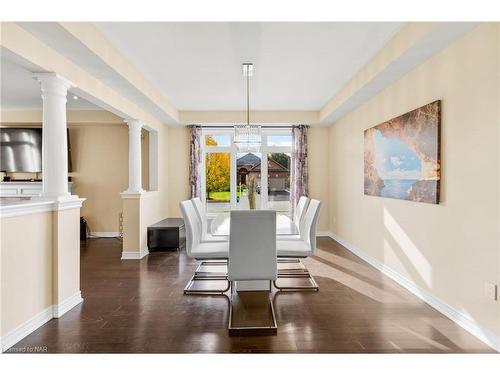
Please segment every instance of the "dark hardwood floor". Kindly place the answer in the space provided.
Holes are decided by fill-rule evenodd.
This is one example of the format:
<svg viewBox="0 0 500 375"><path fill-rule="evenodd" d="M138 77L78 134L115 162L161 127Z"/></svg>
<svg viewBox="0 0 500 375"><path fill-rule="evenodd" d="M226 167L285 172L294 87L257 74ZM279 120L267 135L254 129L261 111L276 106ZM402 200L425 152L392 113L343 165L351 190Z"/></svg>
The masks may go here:
<svg viewBox="0 0 500 375"><path fill-rule="evenodd" d="M231 337L227 332L229 301L227 296L183 296L183 288L197 265L184 252L155 252L140 261L120 261L121 243L116 239L92 239L82 244L81 261L81 286L84 302L59 319L53 319L11 348L9 352L22 352L24 348L41 347L52 353L116 353L135 352L158 353L218 353L225 352L248 353L437 353L494 352L486 345L329 238L320 238L316 255L304 262L315 276L320 288L318 293L306 292L278 293L273 296L278 326L277 336Z"/></svg>

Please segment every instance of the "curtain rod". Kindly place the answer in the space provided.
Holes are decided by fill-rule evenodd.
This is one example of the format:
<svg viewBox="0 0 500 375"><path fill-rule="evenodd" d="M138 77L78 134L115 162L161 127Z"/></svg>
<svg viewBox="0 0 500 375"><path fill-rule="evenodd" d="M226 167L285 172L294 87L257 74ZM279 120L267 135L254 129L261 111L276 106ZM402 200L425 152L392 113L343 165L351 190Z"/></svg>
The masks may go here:
<svg viewBox="0 0 500 375"><path fill-rule="evenodd" d="M276 126L277 125L271 126L264 126L264 125L260 127L264 129L289 129L293 128L294 125ZM222 126L214 126L204 125L200 125L201 128L222 129L231 129L235 126L234 125Z"/></svg>

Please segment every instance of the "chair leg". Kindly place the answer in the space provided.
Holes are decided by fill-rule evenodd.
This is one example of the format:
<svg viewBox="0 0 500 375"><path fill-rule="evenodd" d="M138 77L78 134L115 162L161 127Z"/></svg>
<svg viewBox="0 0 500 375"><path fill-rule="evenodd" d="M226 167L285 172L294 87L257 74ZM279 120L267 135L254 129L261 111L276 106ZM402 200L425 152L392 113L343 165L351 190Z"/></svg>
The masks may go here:
<svg viewBox="0 0 500 375"><path fill-rule="evenodd" d="M184 289L184 294L189 295L210 295L214 294L221 295L226 293L230 288L230 282L227 278L227 276L207 275L193 275L192 277ZM227 287L223 289L193 289L192 287L193 283L198 280L199 281L220 281L222 280L227 282Z"/></svg>
<svg viewBox="0 0 500 375"><path fill-rule="evenodd" d="M214 276L218 275L223 276L227 275L227 269L226 272L208 271L201 271L202 267L219 266L227 266L227 260L203 260L205 261L201 261L199 265L195 271L195 275L214 275Z"/></svg>
<svg viewBox="0 0 500 375"><path fill-rule="evenodd" d="M233 294L231 293L230 299L228 327L228 331L230 336L243 336L266 335L264 336L273 335L277 335L277 322L274 307L273 300L268 295L267 297L269 305L269 310L270 324L260 325L238 326L233 326ZM251 292L242 292L245 293L253 293Z"/></svg>
<svg viewBox="0 0 500 375"><path fill-rule="evenodd" d="M189 295L210 295L215 294L217 295L226 293L230 288L230 283L227 276L227 272L222 272L200 271L203 266L209 266L211 265L216 266L227 265L227 260L205 260L201 261L194 274L184 289L184 294ZM195 281L220 281L223 280L227 282L227 287L223 289L193 289L192 287Z"/></svg>
<svg viewBox="0 0 500 375"><path fill-rule="evenodd" d="M296 259L290 262L286 261L279 262L282 263L300 263L301 268L297 269L297 268L284 269L278 270L278 276L276 281L275 279L273 282L274 287L280 291L284 292L301 291L312 291L316 292L319 291L319 287L315 280L308 270L303 264L300 260ZM277 280L289 278L287 279L300 278L306 278L310 280L311 286L288 286L286 287L278 285Z"/></svg>
<svg viewBox="0 0 500 375"><path fill-rule="evenodd" d="M298 264L300 264L300 268L278 268L278 273L279 275L292 274L302 274L309 273L306 267L301 263Z"/></svg>
<svg viewBox="0 0 500 375"><path fill-rule="evenodd" d="M294 258L278 258L277 262L280 263L300 263L300 259Z"/></svg>

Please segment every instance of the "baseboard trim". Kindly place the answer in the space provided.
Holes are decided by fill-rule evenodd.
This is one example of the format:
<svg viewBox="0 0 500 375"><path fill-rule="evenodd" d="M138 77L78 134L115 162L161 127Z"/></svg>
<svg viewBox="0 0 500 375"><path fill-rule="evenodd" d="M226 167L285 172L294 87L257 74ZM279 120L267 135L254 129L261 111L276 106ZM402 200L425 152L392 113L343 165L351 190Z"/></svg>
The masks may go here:
<svg viewBox="0 0 500 375"><path fill-rule="evenodd" d="M122 251L121 261L122 260L139 260L143 258L150 253L149 252L147 249L146 249L144 249L140 251Z"/></svg>
<svg viewBox="0 0 500 375"><path fill-rule="evenodd" d="M81 292L79 291L59 304L57 305L53 305L53 317L55 318L59 318L65 314L67 312L79 304L83 302L83 298L81 296Z"/></svg>
<svg viewBox="0 0 500 375"><path fill-rule="evenodd" d="M109 237L119 237L121 233L117 232L90 232L90 237L111 238Z"/></svg>
<svg viewBox="0 0 500 375"><path fill-rule="evenodd" d="M54 318L59 318L84 300L81 296L81 292L78 292L61 303L57 305L53 305L45 309L0 338L1 351L4 352L33 332L49 321Z"/></svg>
<svg viewBox="0 0 500 375"><path fill-rule="evenodd" d="M429 291L419 286L396 271L388 267L378 260L367 254L340 236L332 232L324 231L319 231L317 235L323 237L329 237L336 241L353 253L390 278L426 303L428 304L453 321L461 327L495 350L500 353L500 336L489 329L481 325L463 313L436 297Z"/></svg>
<svg viewBox="0 0 500 375"><path fill-rule="evenodd" d="M11 331L5 335L1 338L2 348L2 352L7 350L21 340L49 321L53 318L53 306L50 306L34 316Z"/></svg>

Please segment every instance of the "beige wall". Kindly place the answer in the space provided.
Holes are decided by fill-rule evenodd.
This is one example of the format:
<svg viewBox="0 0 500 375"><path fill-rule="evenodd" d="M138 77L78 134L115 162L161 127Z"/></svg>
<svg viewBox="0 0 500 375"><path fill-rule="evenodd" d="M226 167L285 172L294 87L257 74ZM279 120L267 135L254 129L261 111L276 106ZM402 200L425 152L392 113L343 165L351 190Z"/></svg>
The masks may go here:
<svg viewBox="0 0 500 375"><path fill-rule="evenodd" d="M319 111L250 111L250 117L252 122L263 124L319 124ZM213 124L218 125L223 124L246 123L246 111L180 111L178 116L181 124Z"/></svg>
<svg viewBox="0 0 500 375"><path fill-rule="evenodd" d="M136 197L128 197L123 199L124 227L123 251L128 252L138 252L147 250L147 226L166 218L168 214L166 207L161 204L161 194L158 192L148 192Z"/></svg>
<svg viewBox="0 0 500 375"><path fill-rule="evenodd" d="M80 208L73 208L53 212L53 230L53 304L60 304L80 292L80 236L79 226Z"/></svg>
<svg viewBox="0 0 500 375"><path fill-rule="evenodd" d="M1 318L0 336L3 336L42 311L52 306L53 302L53 265L52 261L53 243L52 211L1 219L1 236L0 240L1 248ZM27 236L26 228L30 228Z"/></svg>
<svg viewBox="0 0 500 375"><path fill-rule="evenodd" d="M499 25L483 24L411 72L360 107L337 122L330 128L330 160L331 230L349 242L430 292L435 296L498 334L500 330L500 303L484 297L485 282L500 283L499 212L500 145L499 128ZM441 203L436 205L367 196L363 195L363 130L437 99L442 99L442 160Z"/></svg>
<svg viewBox="0 0 500 375"><path fill-rule="evenodd" d="M149 131L143 128L141 132L141 170L142 174L141 178L142 182L142 188L145 190L150 190L149 183ZM128 156L128 149L127 154ZM127 145L128 148L128 142ZM127 163L128 166L128 160Z"/></svg>
<svg viewBox="0 0 500 375"><path fill-rule="evenodd" d="M93 232L119 232L119 216L122 211L122 201L120 193L128 189L128 127L124 124L106 124L95 123L91 124L69 124L72 151L73 167L73 193L81 197L87 198L81 211L88 221L90 228ZM149 132L143 129L141 138L142 166L142 185L145 190L149 190Z"/></svg>
<svg viewBox="0 0 500 375"><path fill-rule="evenodd" d="M132 252L140 252L142 242L141 237L140 204L140 198L123 198L122 202L124 223L123 221L123 246L122 244L123 251Z"/></svg>
<svg viewBox="0 0 500 375"><path fill-rule="evenodd" d="M181 217L179 206L181 201L189 198L189 186L188 182L189 176L189 169L190 147L189 141L190 131L186 126L182 128L169 128L168 147L169 192L168 209L170 216L177 217Z"/></svg>
<svg viewBox="0 0 500 375"><path fill-rule="evenodd" d="M73 193L81 197L87 198L80 213L87 219L91 232L119 232L119 215L122 210L122 200L120 194L128 188L128 127L124 124L69 124L72 153L72 161Z"/></svg>
<svg viewBox="0 0 500 375"><path fill-rule="evenodd" d="M61 316L68 304L77 304L80 297L80 258L79 223L80 207L42 212L23 213L17 216L5 217L0 218L1 277L0 336L5 339L13 340L9 335L24 323L38 316L36 324L41 320ZM48 210L53 203L48 202L38 207Z"/></svg>
<svg viewBox="0 0 500 375"><path fill-rule="evenodd" d="M329 164L330 166L329 153L330 147L329 132L329 128L310 128L308 131L308 186L310 198L319 199L322 203L318 224L316 229L320 231L325 231L329 230L330 207L329 182Z"/></svg>

